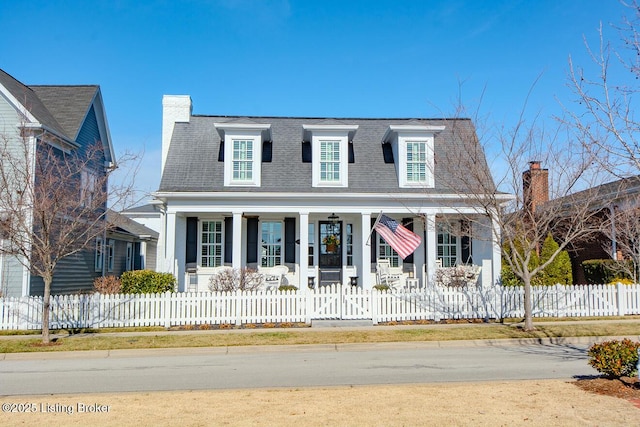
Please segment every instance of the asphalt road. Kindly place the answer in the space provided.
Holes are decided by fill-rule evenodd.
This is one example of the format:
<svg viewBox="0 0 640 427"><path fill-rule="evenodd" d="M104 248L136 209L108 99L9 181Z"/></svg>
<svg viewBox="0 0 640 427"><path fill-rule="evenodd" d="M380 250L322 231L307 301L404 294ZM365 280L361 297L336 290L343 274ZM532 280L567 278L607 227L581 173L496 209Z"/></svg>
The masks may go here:
<svg viewBox="0 0 640 427"><path fill-rule="evenodd" d="M126 350L6 355L0 362L0 395L17 395L178 390L198 390L287 387L393 384L538 379L568 379L578 376L595 375L596 371L588 366L586 352L589 344L565 342L561 344L519 344L515 343L485 344L459 342L433 343L395 343L213 348Z"/></svg>

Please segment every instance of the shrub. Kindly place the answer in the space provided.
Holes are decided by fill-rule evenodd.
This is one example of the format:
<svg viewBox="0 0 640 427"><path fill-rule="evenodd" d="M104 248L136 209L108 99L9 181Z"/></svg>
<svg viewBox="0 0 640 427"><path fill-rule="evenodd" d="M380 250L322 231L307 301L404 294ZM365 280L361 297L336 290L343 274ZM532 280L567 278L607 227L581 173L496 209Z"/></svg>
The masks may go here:
<svg viewBox="0 0 640 427"><path fill-rule="evenodd" d="M280 291L297 291L298 289L296 286L292 285L282 285L277 289Z"/></svg>
<svg viewBox="0 0 640 427"><path fill-rule="evenodd" d="M378 285L374 285L373 288L379 291L387 291L391 288L387 285L385 284L376 284Z"/></svg>
<svg viewBox="0 0 640 427"><path fill-rule="evenodd" d="M595 259L582 262L582 266L585 274L585 278L588 283L600 284L612 282L615 278L632 278L624 271L631 271L632 265L625 266L619 261L611 259ZM628 261L627 262L632 263L632 261Z"/></svg>
<svg viewBox="0 0 640 427"><path fill-rule="evenodd" d="M175 291L176 283L175 277L170 273L165 273L155 272L148 270L139 270L135 271L130 271L123 273L121 277L122 287L122 292L130 294L141 294L170 292Z"/></svg>
<svg viewBox="0 0 640 427"><path fill-rule="evenodd" d="M257 290L262 285L263 281L262 275L255 270L247 268L237 269L226 268L218 273L211 276L209 280L209 289L214 292L226 291L225 292L238 290L247 291Z"/></svg>
<svg viewBox="0 0 640 427"><path fill-rule="evenodd" d="M568 251L564 250L559 252L550 264L542 271L531 278L531 286L538 286L545 285L552 286L558 284L569 285L573 283L571 263ZM527 268L531 271L541 264L545 262L558 250L559 246L550 234L549 234L543 243L540 252L540 256L533 252ZM512 270L503 257L502 264L501 278L503 286L522 286L523 282ZM502 250L509 255L510 250L506 245Z"/></svg>
<svg viewBox="0 0 640 427"><path fill-rule="evenodd" d="M616 284L620 283L626 285L633 285L634 283L633 279L616 277L609 282L609 284Z"/></svg>
<svg viewBox="0 0 640 427"><path fill-rule="evenodd" d="M637 374L636 366L638 362L638 350L640 347L640 343L632 341L628 339L623 339L622 341L614 340L592 345L588 352L589 360L588 364L605 376L613 378L619 378L623 376L633 376Z"/></svg>
<svg viewBox="0 0 640 427"><path fill-rule="evenodd" d="M557 284L570 285L573 283L572 270L570 258L567 251L564 250L559 252L553 260L543 271L541 275L542 283L544 285L552 286ZM549 234L542 245L540 257L540 262L541 264L547 261L559 248L558 243L552 238L551 234Z"/></svg>
<svg viewBox="0 0 640 427"><path fill-rule="evenodd" d="M94 291L103 294L119 294L122 290L122 285L121 281L118 277L114 276L103 276L95 279L93 283Z"/></svg>

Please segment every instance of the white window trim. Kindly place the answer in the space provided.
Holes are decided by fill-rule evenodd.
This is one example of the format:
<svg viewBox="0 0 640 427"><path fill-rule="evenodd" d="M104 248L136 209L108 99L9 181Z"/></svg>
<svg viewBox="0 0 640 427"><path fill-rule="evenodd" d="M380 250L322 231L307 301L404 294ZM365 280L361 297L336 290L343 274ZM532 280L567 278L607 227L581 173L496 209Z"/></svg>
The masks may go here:
<svg viewBox="0 0 640 427"><path fill-rule="evenodd" d="M264 220L260 220L259 225L259 232L258 259L258 265L262 266L262 228L264 223L279 223L280 225L281 236L280 237L280 244L271 246L280 246L280 264L274 264L277 265L284 265L284 252L285 248L284 235L284 230L285 226L284 221L277 219L266 219Z"/></svg>
<svg viewBox="0 0 640 427"><path fill-rule="evenodd" d="M113 239L108 239L107 250L107 270L108 272L112 272L114 271L115 261L115 240Z"/></svg>
<svg viewBox="0 0 640 427"><path fill-rule="evenodd" d="M81 206L86 207L90 207L94 200L96 191L97 181L97 176L95 172L87 168L83 168L81 171L81 182L80 186L81 194L80 196Z"/></svg>
<svg viewBox="0 0 640 427"><path fill-rule="evenodd" d="M268 138L270 134L270 124L252 124L230 123L213 123L224 141L224 185L234 187L257 187L261 186L262 147L264 138ZM233 140L253 140L252 180L233 180Z"/></svg>
<svg viewBox="0 0 640 427"><path fill-rule="evenodd" d="M197 264L199 269L205 271L219 267L217 266L212 267L210 266L203 266L202 261L202 244L203 222L221 222L221 261L220 266L225 266L225 227L224 218L201 218L198 222Z"/></svg>
<svg viewBox="0 0 640 427"><path fill-rule="evenodd" d="M438 236L442 227L445 227L448 232L447 234L456 238L455 249L456 247L456 254L455 259L454 266L461 264L461 238L460 227L459 223L448 221L438 221L436 224L436 259L438 259L438 248L440 245L438 241ZM448 244L445 246L453 246L455 245Z"/></svg>
<svg viewBox="0 0 640 427"><path fill-rule="evenodd" d="M383 138L383 142L391 142L396 168L398 175L398 183L400 188L435 188L434 172L435 162L434 150L435 142L435 135L444 130L446 126L416 125L390 125ZM425 142L426 147L426 159L425 166L426 177L425 181L409 181L407 178L407 142Z"/></svg>
<svg viewBox="0 0 640 427"><path fill-rule="evenodd" d="M132 271L134 263L133 259L134 255L134 246L132 242L127 242L126 251L126 259L125 270L128 271Z"/></svg>
<svg viewBox="0 0 640 427"><path fill-rule="evenodd" d="M94 271L102 273L104 264L104 254L105 250L102 237L96 237L95 242L94 270Z"/></svg>
<svg viewBox="0 0 640 427"><path fill-rule="evenodd" d="M328 125L312 124L314 125L303 124L303 141L311 141L312 149L312 187L348 187L348 167L349 141L353 139L359 125L350 125L334 124ZM327 182L320 180L320 142L326 140L335 140L340 142L340 180Z"/></svg>

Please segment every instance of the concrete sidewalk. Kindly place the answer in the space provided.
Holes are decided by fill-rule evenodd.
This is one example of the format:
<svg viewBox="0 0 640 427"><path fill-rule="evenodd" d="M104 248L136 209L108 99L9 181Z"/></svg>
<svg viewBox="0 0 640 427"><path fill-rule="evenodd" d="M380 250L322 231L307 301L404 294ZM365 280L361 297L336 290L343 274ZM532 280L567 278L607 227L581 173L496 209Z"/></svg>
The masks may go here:
<svg viewBox="0 0 640 427"><path fill-rule="evenodd" d="M311 326L307 327L275 328L241 328L194 330L172 330L162 329L151 331L119 332L93 332L72 334L66 333L51 333L51 339L72 337L76 338L102 336L117 336L124 337L170 335L199 335L222 334L245 334L276 331L283 332L291 332L314 333L336 330L349 332L362 331L404 330L419 329L454 329L470 327L488 327L498 325L504 325L512 327L518 327L523 326L523 322L500 323L496 322L482 323L441 323L406 325L373 325L367 320L314 320ZM632 323L640 325L640 317L627 319L569 320L535 321L533 326L596 324ZM30 334L4 335L0 334L0 340L41 338L42 334ZM640 335L633 338L640 339Z"/></svg>

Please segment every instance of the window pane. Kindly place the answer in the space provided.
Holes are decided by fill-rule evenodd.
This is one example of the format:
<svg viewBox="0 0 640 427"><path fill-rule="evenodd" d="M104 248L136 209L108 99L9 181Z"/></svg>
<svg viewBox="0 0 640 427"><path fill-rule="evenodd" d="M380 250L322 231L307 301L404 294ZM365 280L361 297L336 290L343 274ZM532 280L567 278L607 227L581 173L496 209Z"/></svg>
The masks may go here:
<svg viewBox="0 0 640 427"><path fill-rule="evenodd" d="M233 140L233 149L232 158L233 156L232 170L233 180L246 181L252 180L253 170L253 140Z"/></svg>
<svg viewBox="0 0 640 427"><path fill-rule="evenodd" d="M407 153L406 157L407 177L407 181L412 182L426 182L426 142L422 141L407 141L407 148L406 146Z"/></svg>
<svg viewBox="0 0 640 427"><path fill-rule="evenodd" d="M279 221L265 221L261 223L261 266L266 267L276 266L282 264L282 235L283 223Z"/></svg>
<svg viewBox="0 0 640 427"><path fill-rule="evenodd" d="M223 262L222 255L223 251L222 242L222 221L205 221L202 223L201 246L201 265L204 267L214 267L221 266Z"/></svg>
<svg viewBox="0 0 640 427"><path fill-rule="evenodd" d="M340 180L340 145L339 141L320 141L320 181L327 181L331 182Z"/></svg>

